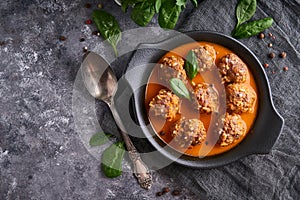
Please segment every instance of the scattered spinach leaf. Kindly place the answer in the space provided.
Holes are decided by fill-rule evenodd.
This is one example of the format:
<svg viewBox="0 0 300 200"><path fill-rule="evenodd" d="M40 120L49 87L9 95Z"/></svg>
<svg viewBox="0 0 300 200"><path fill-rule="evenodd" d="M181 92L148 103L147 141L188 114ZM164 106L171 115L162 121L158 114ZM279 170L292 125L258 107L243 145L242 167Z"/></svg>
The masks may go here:
<svg viewBox="0 0 300 200"><path fill-rule="evenodd" d="M251 19L251 18L254 14L256 10L256 6L257 6L256 0L240 0L236 8L236 15L238 22L236 26L237 27L243 23Z"/></svg>
<svg viewBox="0 0 300 200"><path fill-rule="evenodd" d="M98 29L102 37L110 43L113 48L116 55L117 57L117 51L116 47L118 43L121 39L121 31L118 23L114 16L104 11L96 10L94 11L93 12L93 18Z"/></svg>
<svg viewBox="0 0 300 200"><path fill-rule="evenodd" d="M122 163L125 151L125 148L124 143L122 140L121 142L117 142L113 144L105 150L102 156L102 162L101 166L104 173L107 177L112 178L119 176L122 174Z"/></svg>
<svg viewBox="0 0 300 200"><path fill-rule="evenodd" d="M181 6L179 6L175 3L178 3L174 0L164 0L162 5L161 6L159 14L158 20L160 27L169 29L173 29L175 26L178 20L180 14L182 10Z"/></svg>
<svg viewBox="0 0 300 200"><path fill-rule="evenodd" d="M191 0L192 4L193 2L194 7L198 7L198 3L197 0Z"/></svg>
<svg viewBox="0 0 300 200"><path fill-rule="evenodd" d="M194 53L191 49L187 55L186 60L184 67L186 72L189 79L192 80L196 75L198 71L199 67L197 60L197 57L195 53Z"/></svg>
<svg viewBox="0 0 300 200"><path fill-rule="evenodd" d="M156 14L157 12L158 14L162 3L162 0L156 0L155 5Z"/></svg>
<svg viewBox="0 0 300 200"><path fill-rule="evenodd" d="M154 15L156 10L155 11L156 7L155 6L156 0L148 0L146 1L140 2L135 4L135 6L134 6L131 14L131 18L134 22L140 26L145 26L150 22Z"/></svg>
<svg viewBox="0 0 300 200"><path fill-rule="evenodd" d="M247 38L251 36L255 35L263 31L271 26L273 22L273 19L270 17L262 19L258 20L255 20L251 22L244 24L243 24L239 26L233 31L232 36L236 38Z"/></svg>
<svg viewBox="0 0 300 200"><path fill-rule="evenodd" d="M190 94L184 83L181 79L177 78L173 78L169 80L170 84L172 90L177 96L186 98L190 100L191 98L190 99Z"/></svg>
<svg viewBox="0 0 300 200"><path fill-rule="evenodd" d="M105 143L109 140L109 137L113 136L110 134L106 134L102 132L99 132L95 134L91 137L89 142L90 146L94 147L95 146L100 146Z"/></svg>

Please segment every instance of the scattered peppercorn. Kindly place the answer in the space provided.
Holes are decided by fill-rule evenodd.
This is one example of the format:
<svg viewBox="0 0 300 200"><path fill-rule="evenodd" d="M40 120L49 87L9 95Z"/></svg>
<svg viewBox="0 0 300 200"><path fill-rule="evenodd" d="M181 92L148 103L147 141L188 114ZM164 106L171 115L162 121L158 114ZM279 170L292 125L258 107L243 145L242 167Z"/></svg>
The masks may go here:
<svg viewBox="0 0 300 200"><path fill-rule="evenodd" d="M274 35L270 32L268 35L271 37Z"/></svg>
<svg viewBox="0 0 300 200"><path fill-rule="evenodd" d="M92 35L97 35L98 31L94 31L93 30Z"/></svg>
<svg viewBox="0 0 300 200"><path fill-rule="evenodd" d="M0 41L0 46L2 46L6 43L4 41Z"/></svg>
<svg viewBox="0 0 300 200"><path fill-rule="evenodd" d="M280 58L286 58L286 52L281 52L279 55Z"/></svg>
<svg viewBox="0 0 300 200"><path fill-rule="evenodd" d="M272 74L275 74L275 71L273 69Z"/></svg>
<svg viewBox="0 0 300 200"><path fill-rule="evenodd" d="M284 67L283 68L284 71L288 71L288 67L286 66Z"/></svg>
<svg viewBox="0 0 300 200"><path fill-rule="evenodd" d="M275 36L271 36L273 37L271 38L275 40L277 38Z"/></svg>
<svg viewBox="0 0 300 200"><path fill-rule="evenodd" d="M84 7L87 8L91 8L91 4L87 3L86 3Z"/></svg>
<svg viewBox="0 0 300 200"><path fill-rule="evenodd" d="M177 190L177 189L173 191L172 194L174 196L179 196L181 194L180 190Z"/></svg>
<svg viewBox="0 0 300 200"><path fill-rule="evenodd" d="M166 135L165 134L164 130L163 132L162 130L159 134L162 136Z"/></svg>
<svg viewBox="0 0 300 200"><path fill-rule="evenodd" d="M59 36L59 40L61 41L65 41L67 38L64 36Z"/></svg>
<svg viewBox="0 0 300 200"><path fill-rule="evenodd" d="M92 20L89 19L85 21L85 24L89 24L87 25L92 24Z"/></svg>
<svg viewBox="0 0 300 200"><path fill-rule="evenodd" d="M100 2L97 7L100 9L104 8L103 7L103 6Z"/></svg>
<svg viewBox="0 0 300 200"><path fill-rule="evenodd" d="M83 42L86 40L84 38L79 38L81 39L78 41Z"/></svg>
<svg viewBox="0 0 300 200"><path fill-rule="evenodd" d="M267 68L269 67L269 64L268 63L264 63L264 67Z"/></svg>
<svg viewBox="0 0 300 200"><path fill-rule="evenodd" d="M274 58L275 57L275 53L271 52L273 53L269 53L268 57L269 55L269 58Z"/></svg>
<svg viewBox="0 0 300 200"><path fill-rule="evenodd" d="M88 51L88 47L84 46L86 47L83 47L83 52L87 52Z"/></svg>
<svg viewBox="0 0 300 200"><path fill-rule="evenodd" d="M28 179L32 179L33 178L31 174L30 176L29 174Z"/></svg>
<svg viewBox="0 0 300 200"><path fill-rule="evenodd" d="M258 37L259 39L263 39L265 37L264 33L259 33Z"/></svg>
<svg viewBox="0 0 300 200"><path fill-rule="evenodd" d="M164 187L162 190L163 195L164 194L169 192L170 190L170 188L168 187Z"/></svg>
<svg viewBox="0 0 300 200"><path fill-rule="evenodd" d="M157 191L156 196L162 196L164 194L162 192L158 192Z"/></svg>
<svg viewBox="0 0 300 200"><path fill-rule="evenodd" d="M270 44L269 42L268 47L272 47L273 46L271 42Z"/></svg>

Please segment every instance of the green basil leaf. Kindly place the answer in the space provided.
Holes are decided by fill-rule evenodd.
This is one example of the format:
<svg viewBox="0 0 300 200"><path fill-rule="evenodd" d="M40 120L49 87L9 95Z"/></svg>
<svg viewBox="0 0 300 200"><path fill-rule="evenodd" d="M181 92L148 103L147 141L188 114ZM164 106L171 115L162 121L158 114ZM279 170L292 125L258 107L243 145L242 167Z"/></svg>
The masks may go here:
<svg viewBox="0 0 300 200"><path fill-rule="evenodd" d="M94 11L93 12L93 18L98 29L102 37L110 43L113 48L116 55L117 55L117 51L116 47L118 43L121 39L121 31L118 23L114 16L104 11L96 10Z"/></svg>
<svg viewBox="0 0 300 200"><path fill-rule="evenodd" d="M197 0L191 0L192 4L193 2L194 7L198 7L198 3Z"/></svg>
<svg viewBox="0 0 300 200"><path fill-rule="evenodd" d="M189 79L192 80L197 74L199 67L197 60L197 57L195 53L194 53L191 49L187 55L186 60L184 67L186 72Z"/></svg>
<svg viewBox="0 0 300 200"><path fill-rule="evenodd" d="M240 0L236 8L236 15L238 22L236 26L237 27L243 23L251 19L251 18L254 14L256 10L256 6L257 6L256 0Z"/></svg>
<svg viewBox="0 0 300 200"><path fill-rule="evenodd" d="M261 32L270 27L272 27L271 26L273 22L273 19L270 17L262 19L258 20L257 20L244 24L241 25L234 29L233 33L232 31L232 36L236 38L247 38L251 36L256 35Z"/></svg>
<svg viewBox="0 0 300 200"><path fill-rule="evenodd" d="M150 22L153 17L155 13L155 0L148 0L143 2L135 4L135 5L132 11L131 15L131 19L137 24L141 26L145 26Z"/></svg>
<svg viewBox="0 0 300 200"><path fill-rule="evenodd" d="M186 98L190 100L191 98L190 99L190 94L188 90L182 80L177 78L173 78L169 80L170 84L172 90L177 96Z"/></svg>
<svg viewBox="0 0 300 200"><path fill-rule="evenodd" d="M162 3L162 0L156 0L155 5L156 14L157 12L158 14Z"/></svg>
<svg viewBox="0 0 300 200"><path fill-rule="evenodd" d="M180 14L182 10L181 7L176 4L176 0L164 0L161 6L159 13L158 20L160 27L169 29L173 29L175 26L178 20Z"/></svg>
<svg viewBox="0 0 300 200"><path fill-rule="evenodd" d="M106 134L102 132L99 132L95 134L91 137L89 142L90 146L94 147L95 146L100 146L108 141L110 136L113 136L110 134Z"/></svg>
<svg viewBox="0 0 300 200"><path fill-rule="evenodd" d="M113 144L104 151L102 157L102 162L101 166L104 173L107 177L113 178L121 175L122 173L122 163L125 151L125 149L124 142L117 142Z"/></svg>

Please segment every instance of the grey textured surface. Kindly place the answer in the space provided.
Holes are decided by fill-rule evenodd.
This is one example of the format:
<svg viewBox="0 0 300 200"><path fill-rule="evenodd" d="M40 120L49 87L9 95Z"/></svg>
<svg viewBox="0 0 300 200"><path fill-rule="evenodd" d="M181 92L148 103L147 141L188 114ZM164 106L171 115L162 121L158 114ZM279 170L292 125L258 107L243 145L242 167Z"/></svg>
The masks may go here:
<svg viewBox="0 0 300 200"><path fill-rule="evenodd" d="M300 173L299 169L300 91L299 84L300 76L299 67L300 31L298 14L300 10L299 1L259 1L255 19L269 15L275 18L275 24L270 30L276 37L275 41L268 38L262 41L254 37L249 39L241 40L260 58L261 62L268 62L271 66L266 70L272 89L274 103L285 119L285 127L271 153L267 155L253 155L224 167L208 170L196 170L184 168L174 164L158 172L154 172L154 187L149 191L141 190L130 173L125 173L120 177L112 180L104 177L99 168L100 163L85 146L82 140L76 131L72 111L72 92L75 78L81 62L83 45L93 49L101 39L91 34L95 29L95 25L85 25L84 21L90 17L98 2L53 0L47 1L36 0L28 1L0 1L0 40L5 42L0 47L0 92L1 96L0 137L0 199L154 199L157 191L167 185L174 189L183 187L184 195L180 198L193 199L205 198L218 199L299 199ZM234 9L236 1L231 0L226 3L215 0L207 0L200 3L199 9L192 10L190 5L182 16L180 30L216 30L229 35L234 25ZM129 14L124 14L113 2L101 0L106 10L115 14L123 31L138 27L130 20ZM110 113L104 103L96 102L98 120L104 130L113 133L117 132ZM287 58L268 60L267 53L272 50L267 48L268 41L273 43L273 50L277 55L282 49L288 53ZM129 54L115 61L113 68L119 78L125 68L124 63L128 62ZM84 3L92 3L92 9L84 9ZM67 41L58 41L60 35L67 36ZM157 20L153 19L149 26L157 26ZM282 66L289 66L289 71L283 73ZM168 194L160 199L171 199L172 195ZM191 194L186 188L190 188L196 195ZM81 37L85 38L85 42L78 42Z"/></svg>
<svg viewBox="0 0 300 200"><path fill-rule="evenodd" d="M75 125L72 113L72 100L74 81L82 59L82 47L87 46L92 50L103 40L91 34L96 29L95 25L85 25L84 21L91 17L92 10L97 8L97 4L101 2L106 10L114 14L120 23L122 30L127 30L138 27L131 20L129 14L125 14L111 1L84 1L80 0L70 1L54 0L46 1L36 0L20 1L16 0L10 1L0 1L0 45L0 89L1 99L0 108L1 112L0 121L0 199L120 199L155 199L155 193L161 190L164 186L168 186L172 189L183 187L172 178L158 172L154 172L154 186L149 192L140 188L131 173L127 172L115 179L105 178L100 169L99 155L96 159L85 146L80 136L74 129ZM105 131L118 134L110 112L102 102L96 102L98 120ZM113 67L118 77L120 77L126 66L129 54L115 61ZM195 198L193 194L183 188L184 198L189 199ZM149 26L157 26L157 20L153 19ZM65 41L58 41L60 35L67 37ZM92 8L88 9L83 6L87 3L91 3ZM172 198L172 194L167 194L162 199ZM85 38L85 42L79 42L79 38Z"/></svg>

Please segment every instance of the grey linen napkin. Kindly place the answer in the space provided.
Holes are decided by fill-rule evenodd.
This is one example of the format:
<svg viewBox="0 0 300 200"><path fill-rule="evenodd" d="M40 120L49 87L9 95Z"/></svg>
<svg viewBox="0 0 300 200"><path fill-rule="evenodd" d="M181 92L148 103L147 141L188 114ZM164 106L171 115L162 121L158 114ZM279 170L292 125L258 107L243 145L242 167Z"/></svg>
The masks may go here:
<svg viewBox="0 0 300 200"><path fill-rule="evenodd" d="M262 63L269 63L269 68L265 69L270 83L274 103L279 112L285 118L285 124L282 132L270 153L266 155L251 155L226 166L213 169L202 170L192 169L173 164L163 169L162 172L181 181L184 185L190 189L202 199L300 199L300 157L299 153L300 149L300 78L300 19L298 15L300 14L300 1L277 0L273 1L262 0L258 2L257 10L254 16L254 20L269 16L273 17L274 23L272 27L266 31L266 38L261 40L256 37L239 40L254 52ZM231 0L224 1L212 0L206 0L201 2L198 6L179 28L182 32L194 30L208 30L217 31L229 35L234 27L236 22L235 15L235 8L237 1ZM281 51L285 51L287 55L286 59L279 58L278 55ZM268 58L269 52L274 52L276 57L272 59ZM268 36L269 31L275 36L275 40ZM274 47L268 48L268 43L272 43ZM283 71L284 66L288 66L288 71Z"/></svg>

